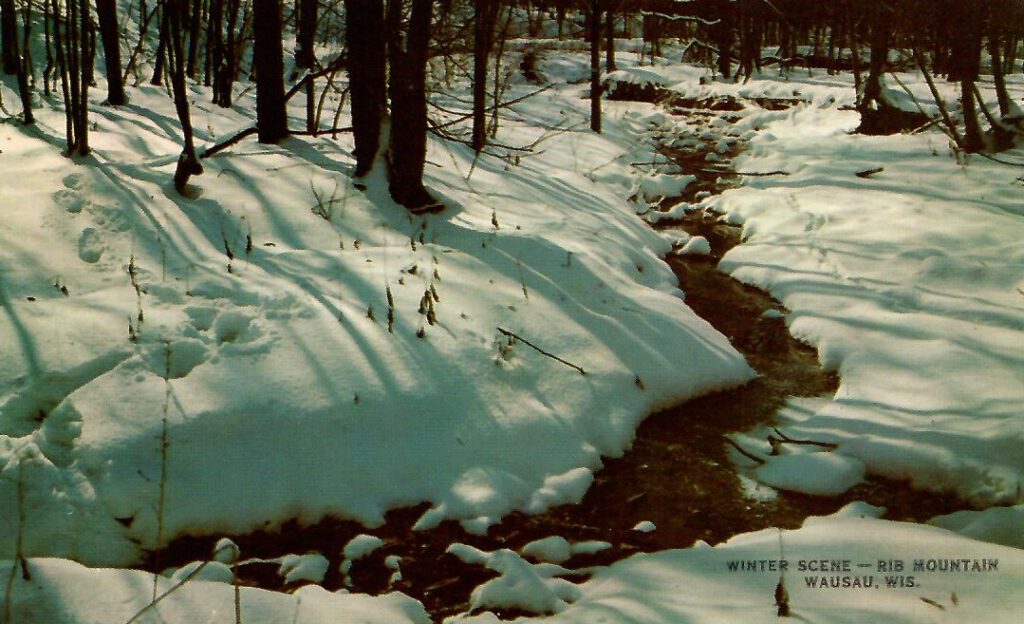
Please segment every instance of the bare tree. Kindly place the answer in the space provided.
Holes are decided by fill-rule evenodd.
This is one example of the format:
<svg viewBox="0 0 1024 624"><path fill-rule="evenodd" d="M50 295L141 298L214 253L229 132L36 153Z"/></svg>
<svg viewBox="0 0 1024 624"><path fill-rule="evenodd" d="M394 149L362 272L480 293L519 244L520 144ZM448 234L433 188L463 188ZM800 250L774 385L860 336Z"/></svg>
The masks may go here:
<svg viewBox="0 0 1024 624"><path fill-rule="evenodd" d="M276 144L288 134L284 91L281 4L280 0L258 0L254 5L254 66L256 75L257 97L257 118L258 138L261 143Z"/></svg>
<svg viewBox="0 0 1024 624"><path fill-rule="evenodd" d="M96 8L106 68L106 75L108 87L108 103L112 105L124 105L127 101L122 76L120 49L120 36L117 17L116 0L96 0Z"/></svg>

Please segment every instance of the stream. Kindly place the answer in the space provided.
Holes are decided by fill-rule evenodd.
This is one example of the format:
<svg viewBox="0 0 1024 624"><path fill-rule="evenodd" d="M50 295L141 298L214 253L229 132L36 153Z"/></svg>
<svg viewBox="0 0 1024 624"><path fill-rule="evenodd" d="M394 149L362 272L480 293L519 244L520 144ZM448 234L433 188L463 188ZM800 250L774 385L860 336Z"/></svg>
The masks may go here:
<svg viewBox="0 0 1024 624"><path fill-rule="evenodd" d="M744 386L696 398L648 417L638 429L633 447L621 458L608 459L581 504L558 507L540 515L510 514L484 536L467 534L456 522L446 522L432 531L413 531L411 527L426 508L426 504L389 512L385 526L370 531L351 520L327 519L311 527L289 522L278 531L232 536L245 557L272 558L291 553L322 552L331 562L323 587L375 594L398 590L422 602L435 621L467 610L471 590L497 573L464 562L444 551L458 541L487 551L503 548L518 549L533 540L558 534L573 542L602 539L613 546L594 554L578 554L563 565L570 569L607 565L639 552L688 547L697 539L716 544L734 535L770 527L798 528L808 516L830 514L851 501L861 500L887 508L886 518L919 521L966 506L956 498L915 491L906 483L870 478L839 497L820 497L783 492L773 497L748 498L732 459L725 435L772 423L775 414L792 397L831 397L840 382L835 374L820 369L814 348L795 340L786 330L783 306L765 292L740 283L718 270L718 259L741 240L739 228L725 224L715 214L694 209L678 220L661 222L657 227L681 229L708 239L712 249L710 256L670 256L667 260L686 294L686 303L732 342L760 376ZM699 177L681 197L664 199L662 207L693 200L696 194L718 193L735 182L735 176L720 173L729 163L715 162L716 174L704 170L715 140L708 140L699 147L681 151L667 146L659 152L672 158L683 171ZM207 558L217 537L186 537L151 555L145 568L155 571ZM366 532L384 539L384 546L356 562L345 578L339 570L342 548L353 536ZM241 583L277 590L286 589L274 563L250 563L237 569ZM735 114L735 103L716 107L694 101L689 108L674 105L672 114L685 115L697 133L716 117ZM393 555L401 557L402 579L394 583L384 558ZM742 106L793 106L792 102L737 102ZM632 530L638 522L647 520L657 525L652 533ZM760 448L748 450L763 456L770 451L767 440ZM497 612L502 619L522 615L513 611Z"/></svg>

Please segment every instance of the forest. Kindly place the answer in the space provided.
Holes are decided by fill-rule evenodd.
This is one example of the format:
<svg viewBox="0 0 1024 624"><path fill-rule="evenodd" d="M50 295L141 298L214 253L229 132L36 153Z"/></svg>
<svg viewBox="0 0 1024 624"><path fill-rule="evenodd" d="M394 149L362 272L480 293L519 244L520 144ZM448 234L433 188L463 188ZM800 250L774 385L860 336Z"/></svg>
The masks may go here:
<svg viewBox="0 0 1024 624"><path fill-rule="evenodd" d="M1024 572L1024 0L0 0L0 624L106 622L629 623L1018 621Z"/></svg>

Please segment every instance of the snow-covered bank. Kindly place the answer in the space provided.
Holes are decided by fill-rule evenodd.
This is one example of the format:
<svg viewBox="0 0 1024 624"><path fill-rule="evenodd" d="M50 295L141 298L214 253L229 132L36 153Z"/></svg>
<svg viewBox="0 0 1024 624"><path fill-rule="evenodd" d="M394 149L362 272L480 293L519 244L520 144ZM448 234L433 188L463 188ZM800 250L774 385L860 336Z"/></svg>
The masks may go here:
<svg viewBox="0 0 1024 624"><path fill-rule="evenodd" d="M743 226L745 243L727 254L720 266L738 279L767 288L791 310L787 320L792 333L816 346L823 366L838 371L842 382L834 400L809 410L786 410L783 422L795 436L839 443L839 452L863 461L871 473L908 480L923 488L950 490L981 505L1020 502L1024 457L1024 424L1019 407L1024 401L1024 215L1020 201L1019 171L975 156L967 166L958 165L937 135L869 137L846 134L857 122L856 113L807 106L764 126L737 165L743 171L785 170L791 175L747 180L745 187L724 193L712 206ZM854 174L877 167L885 170L865 178Z"/></svg>
<svg viewBox="0 0 1024 624"><path fill-rule="evenodd" d="M235 589L230 583L193 580L176 587L179 583L162 577L156 588L157 596L168 595L148 609L154 586L153 576L138 570L90 569L66 560L50 559L32 559L27 565L31 575L29 581L21 578L19 569L13 582L10 603L11 622L83 623L88 622L127 622L137 615L136 622L174 622L207 623L236 621ZM315 585L308 585L288 594L241 587L238 595L239 621L254 623L280 623L311 624L329 621L356 621L368 624L428 624L432 621L419 603L400 593L375 596L329 592ZM5 581L10 576L10 562L0 563L0 575ZM0 604L8 605L6 583L0 589Z"/></svg>
<svg viewBox="0 0 1024 624"><path fill-rule="evenodd" d="M670 244L643 225L625 199L640 182L628 163L642 113L612 112L605 135L569 131L520 158L480 157L458 143L432 143L426 179L448 208L437 217L412 218L380 193L381 180L365 194L351 186L349 140L291 138L278 147L247 143L205 162L207 173L195 179L195 199L181 198L169 185L178 147L171 103L160 89L140 87L127 107L95 107L94 156L75 164L58 155L60 114L41 109L39 129L1 128L5 165L0 177L4 228L0 234L4 343L15 346L0 354L0 520L13 531L22 515L26 555L70 557L96 564L125 564L180 534L244 532L294 518L309 522L331 513L378 525L387 509L430 501L421 529L452 517L479 531L514 509L535 512L581 499L604 455L621 455L641 418L659 406L747 380L753 373L725 339L681 303L673 274L659 258ZM574 85L564 85L519 104L497 141L520 146L549 133L542 128L584 119L586 107ZM210 142L250 123L251 101L229 111L208 105L208 94L198 89L193 114L200 142ZM585 375L500 332L500 327L585 370ZM11 555L14 540L3 540L0 553ZM518 83L508 97L535 89Z"/></svg>
<svg viewBox="0 0 1024 624"><path fill-rule="evenodd" d="M574 588L575 599L550 617L521 617L514 622L648 624L747 622L776 623L787 619L778 618L775 595L783 575L791 618L796 621L858 624L883 621L896 623L969 622L1013 623L1019 621L1019 599L1024 581L1024 552L968 539L939 529L862 517L864 505L849 508L834 517L809 519L801 529L790 531L767 530L739 536L713 548L701 543L693 548L638 555L597 571L592 579ZM452 618L446 621L495 624L501 621L492 613Z"/></svg>

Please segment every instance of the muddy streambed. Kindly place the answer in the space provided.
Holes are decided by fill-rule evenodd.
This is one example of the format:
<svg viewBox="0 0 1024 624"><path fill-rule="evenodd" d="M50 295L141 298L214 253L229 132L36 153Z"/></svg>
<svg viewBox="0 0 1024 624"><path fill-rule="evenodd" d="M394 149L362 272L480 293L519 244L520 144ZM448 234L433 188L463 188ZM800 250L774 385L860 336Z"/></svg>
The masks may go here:
<svg viewBox="0 0 1024 624"><path fill-rule="evenodd" d="M790 397L832 396L839 382L835 375L820 369L814 349L791 338L780 315L763 315L767 310L785 310L765 292L742 284L717 270L718 258L739 241L740 230L720 222L716 215L693 210L680 219L658 227L679 228L708 239L713 249L710 256L672 256L667 260L678 277L688 305L725 335L759 373L759 378L741 387L708 395L649 416L639 428L632 448L621 458L607 460L581 504L558 507L540 515L511 514L484 536L467 534L457 523L447 522L430 531L411 530L427 505L391 511L384 526L371 531L352 521L330 518L310 527L287 523L279 530L232 536L246 559L319 552L331 561L323 587L375 594L399 590L422 602L435 621L467 610L471 590L497 573L464 562L444 551L456 541L486 550L519 549L533 540L558 534L573 542L601 539L613 546L596 554L576 555L563 565L570 569L609 564L638 552L688 547L697 539L716 544L734 535L773 526L795 528L808 516L832 513L850 501L861 500L887 508L887 518L920 521L967 506L955 498L913 491L909 484L871 478L839 497L819 497L783 492L767 500L748 498L741 485L725 435L767 424ZM673 156L684 171L697 174L699 183L664 205L691 200L695 192L716 193L736 179L724 172L722 162L708 170L701 148ZM150 556L146 568L156 571L209 557L217 537L187 537ZM346 576L339 571L344 544L362 532L383 538L384 546L354 563ZM241 584L287 590L273 563L250 563L236 568ZM401 580L393 580L386 557L401 556ZM658 527L652 532L636 532L632 527L646 519ZM764 457L770 450L767 439L761 447L746 449ZM500 618L521 615L513 612L497 612Z"/></svg>

